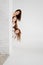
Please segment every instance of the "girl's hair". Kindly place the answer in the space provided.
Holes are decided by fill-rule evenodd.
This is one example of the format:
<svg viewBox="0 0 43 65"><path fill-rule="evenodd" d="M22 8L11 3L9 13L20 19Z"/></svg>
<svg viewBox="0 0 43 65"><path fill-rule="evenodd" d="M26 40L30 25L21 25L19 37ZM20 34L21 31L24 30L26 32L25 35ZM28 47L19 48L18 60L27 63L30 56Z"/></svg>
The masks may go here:
<svg viewBox="0 0 43 65"><path fill-rule="evenodd" d="M21 15L22 11L19 9L18 8L15 12L19 11L20 13L17 15L16 16L18 20L21 20Z"/></svg>
<svg viewBox="0 0 43 65"><path fill-rule="evenodd" d="M17 11L21 12L19 14L15 16L13 14L12 20L15 18L13 17L17 17L17 21L16 19L15 24L13 27L14 29L14 33L16 34L18 40L22 39L21 38L21 31L18 27L17 22L18 19L20 22L21 18L21 13L22 13L20 9L18 9L14 12L16 13ZM19 32L20 33L15 33L16 31L17 29ZM12 21L12 22L13 22L14 21Z"/></svg>

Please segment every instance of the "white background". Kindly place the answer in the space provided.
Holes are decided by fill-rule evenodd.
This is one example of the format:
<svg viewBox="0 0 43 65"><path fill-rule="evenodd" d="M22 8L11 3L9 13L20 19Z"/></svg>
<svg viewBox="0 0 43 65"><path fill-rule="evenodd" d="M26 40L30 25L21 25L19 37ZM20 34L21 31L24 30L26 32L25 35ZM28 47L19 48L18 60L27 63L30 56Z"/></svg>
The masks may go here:
<svg viewBox="0 0 43 65"><path fill-rule="evenodd" d="M43 1L41 0L42 1L38 0L21 0L23 1L20 0L16 1L18 0L13 0L13 11L15 11L17 9L21 9L22 11L22 18L19 24L19 28L21 29L22 33L22 37L20 46L24 48L43 48ZM14 41L13 40L13 42L14 42ZM16 43L15 42L15 44L16 44Z"/></svg>

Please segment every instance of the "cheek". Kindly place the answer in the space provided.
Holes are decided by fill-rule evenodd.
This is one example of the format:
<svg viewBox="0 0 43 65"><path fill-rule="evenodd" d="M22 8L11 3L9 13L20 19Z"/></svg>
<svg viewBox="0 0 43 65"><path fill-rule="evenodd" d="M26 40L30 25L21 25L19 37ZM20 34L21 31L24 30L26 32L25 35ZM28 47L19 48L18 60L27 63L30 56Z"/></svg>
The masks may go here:
<svg viewBox="0 0 43 65"><path fill-rule="evenodd" d="M17 15L21 12L17 12L15 14Z"/></svg>
<svg viewBox="0 0 43 65"><path fill-rule="evenodd" d="M16 21L14 20L16 19L12 19L12 22Z"/></svg>
<svg viewBox="0 0 43 65"><path fill-rule="evenodd" d="M14 22L18 19L15 18L13 18L12 21Z"/></svg>
<svg viewBox="0 0 43 65"><path fill-rule="evenodd" d="M15 24L16 23L12 22L12 26L15 26Z"/></svg>
<svg viewBox="0 0 43 65"><path fill-rule="evenodd" d="M12 21L12 25L15 25L15 22L13 18Z"/></svg>

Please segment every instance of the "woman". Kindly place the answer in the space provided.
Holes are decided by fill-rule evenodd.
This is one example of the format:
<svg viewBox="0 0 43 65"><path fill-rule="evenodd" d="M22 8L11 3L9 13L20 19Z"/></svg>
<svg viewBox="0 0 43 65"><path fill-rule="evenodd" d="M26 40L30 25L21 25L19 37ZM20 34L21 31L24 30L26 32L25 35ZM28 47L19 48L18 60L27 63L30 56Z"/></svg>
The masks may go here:
<svg viewBox="0 0 43 65"><path fill-rule="evenodd" d="M21 31L18 27L18 26L17 22L21 20L21 13L22 13L20 9L16 10L13 14L12 20L14 32L16 36L15 35L15 39L17 36L17 40L20 40L21 38Z"/></svg>

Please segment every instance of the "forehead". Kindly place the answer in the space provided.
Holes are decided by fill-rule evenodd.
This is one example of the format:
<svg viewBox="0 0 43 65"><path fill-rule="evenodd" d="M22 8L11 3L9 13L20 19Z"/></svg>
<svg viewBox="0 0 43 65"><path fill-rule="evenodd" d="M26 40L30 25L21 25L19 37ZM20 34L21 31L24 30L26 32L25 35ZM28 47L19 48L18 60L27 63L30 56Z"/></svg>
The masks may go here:
<svg viewBox="0 0 43 65"><path fill-rule="evenodd" d="M19 10L15 12L21 12Z"/></svg>

